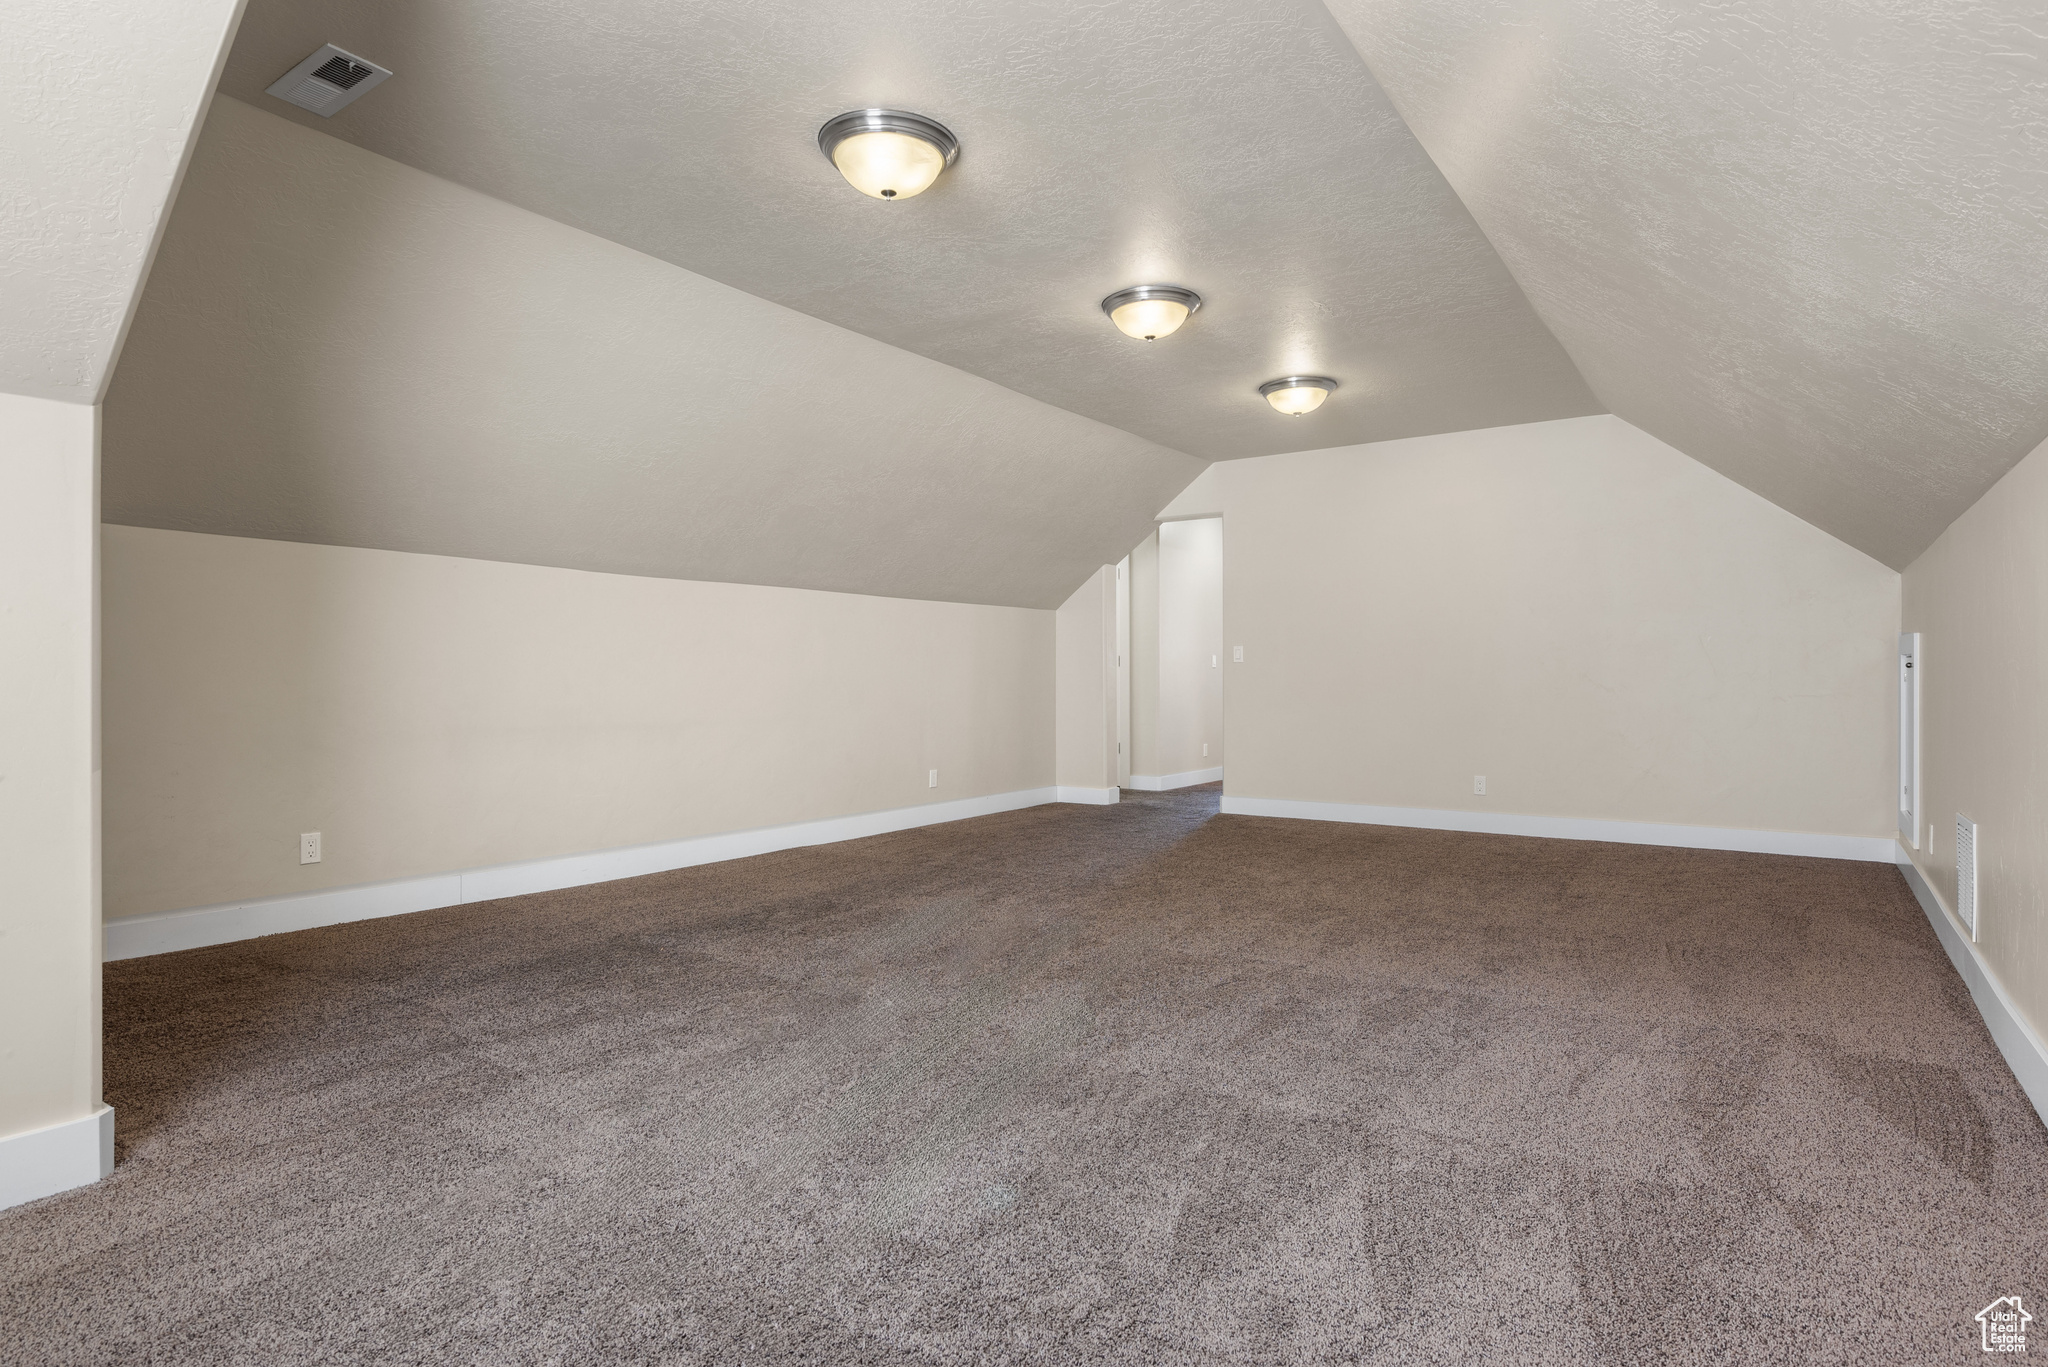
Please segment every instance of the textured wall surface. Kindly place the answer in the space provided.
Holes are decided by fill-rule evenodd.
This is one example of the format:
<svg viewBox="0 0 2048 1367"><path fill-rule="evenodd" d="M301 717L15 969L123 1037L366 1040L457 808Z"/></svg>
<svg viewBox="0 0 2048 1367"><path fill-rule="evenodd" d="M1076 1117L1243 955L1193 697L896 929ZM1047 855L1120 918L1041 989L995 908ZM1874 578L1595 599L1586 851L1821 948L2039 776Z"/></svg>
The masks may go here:
<svg viewBox="0 0 2048 1367"><path fill-rule="evenodd" d="M1904 574L1903 627L1921 633L1923 820L1933 823L1933 847L1913 851L1913 857L1951 908L1956 903L1955 816L1964 813L1979 824L1979 949L2038 1034L2048 1034L2048 446L2029 455L1938 539Z"/></svg>
<svg viewBox="0 0 2048 1367"><path fill-rule="evenodd" d="M1899 575L1618 419L1604 416L1215 465L1167 509L1169 515L1222 512L1226 525L1225 640L1246 646L1245 663L1225 663L1230 795L1878 837L1891 832ZM1488 795L1473 795L1472 775L1487 775Z"/></svg>
<svg viewBox="0 0 2048 1367"><path fill-rule="evenodd" d="M198 123L212 94L244 0L34 0L7 5L0 22L0 212L0 391L82 403L98 402Z"/></svg>
<svg viewBox="0 0 2048 1367"><path fill-rule="evenodd" d="M1570 362L1318 0L1029 0L995 5L946 0L598 0L440 0L431 6L370 0L255 0L222 83L227 95L732 285L1207 459L1599 412ZM817 150L815 132L833 114L872 104L911 108L948 122L964 143L957 165L923 197L888 205L851 191ZM279 75L330 39L394 69L395 77L329 121L262 94ZM1151 345L1122 337L1096 307L1111 290L1163 280L1197 288L1210 302L1180 335ZM1260 381L1303 370L1342 379L1342 399L1308 420L1280 420L1255 395Z"/></svg>
<svg viewBox="0 0 2048 1367"><path fill-rule="evenodd" d="M1385 89L1475 216L1606 408L1894 567L1903 566L2048 431L2048 30L2039 3L1993 0L1945 3L1622 0L1328 0Z"/></svg>
<svg viewBox="0 0 2048 1367"><path fill-rule="evenodd" d="M436 873L1048 786L1054 765L1052 612L599 574L440 557L108 526L105 530L105 912L114 917ZM299 832L324 833L324 862L296 863Z"/></svg>
<svg viewBox="0 0 2048 1367"><path fill-rule="evenodd" d="M1195 459L296 126L223 96L209 120L105 411L105 514L110 522L652 575L1054 608L1086 577L1143 536L1155 511L1202 468Z"/></svg>

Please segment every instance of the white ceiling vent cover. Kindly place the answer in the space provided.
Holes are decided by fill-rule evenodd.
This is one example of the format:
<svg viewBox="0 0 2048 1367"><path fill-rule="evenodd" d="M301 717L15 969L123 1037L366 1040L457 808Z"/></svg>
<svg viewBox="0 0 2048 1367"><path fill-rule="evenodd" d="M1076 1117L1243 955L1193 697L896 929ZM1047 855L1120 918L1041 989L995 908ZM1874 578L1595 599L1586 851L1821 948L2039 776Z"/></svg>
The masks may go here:
<svg viewBox="0 0 2048 1367"><path fill-rule="evenodd" d="M1976 823L1959 813L1956 819L1957 915L1973 942L1978 939L1978 889L1979 843Z"/></svg>
<svg viewBox="0 0 2048 1367"><path fill-rule="evenodd" d="M389 77L392 72L327 43L266 89L268 93L320 116L329 117Z"/></svg>

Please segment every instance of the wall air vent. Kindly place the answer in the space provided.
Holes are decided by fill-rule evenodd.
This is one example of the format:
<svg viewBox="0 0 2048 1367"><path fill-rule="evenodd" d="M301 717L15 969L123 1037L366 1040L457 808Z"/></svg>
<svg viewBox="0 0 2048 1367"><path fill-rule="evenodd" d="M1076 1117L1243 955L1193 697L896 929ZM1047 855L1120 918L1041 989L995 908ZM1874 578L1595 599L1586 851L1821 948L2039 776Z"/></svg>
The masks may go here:
<svg viewBox="0 0 2048 1367"><path fill-rule="evenodd" d="M1956 913L1973 942L1978 938L1979 905L1978 898L1979 841L1976 823L1959 813L1956 819L1956 857L1957 879Z"/></svg>
<svg viewBox="0 0 2048 1367"><path fill-rule="evenodd" d="M267 93L321 116L329 117L390 76L390 71L327 43L266 89Z"/></svg>

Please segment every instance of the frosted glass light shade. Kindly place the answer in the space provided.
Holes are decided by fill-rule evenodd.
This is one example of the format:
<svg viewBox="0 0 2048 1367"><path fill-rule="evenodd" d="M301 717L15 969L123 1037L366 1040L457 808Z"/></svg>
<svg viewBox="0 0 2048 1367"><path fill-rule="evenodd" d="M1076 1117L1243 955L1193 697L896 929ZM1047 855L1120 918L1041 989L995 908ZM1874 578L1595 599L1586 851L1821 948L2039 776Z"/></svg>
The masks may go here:
<svg viewBox="0 0 2048 1367"><path fill-rule="evenodd" d="M920 193L934 183L945 166L944 156L936 146L920 138L896 132L866 132L846 138L835 148L831 158L849 184L864 194L881 199L907 199Z"/></svg>
<svg viewBox="0 0 2048 1367"><path fill-rule="evenodd" d="M1294 416L1304 415L1320 407L1338 383L1331 378L1315 376L1290 376L1261 385L1259 391L1277 412Z"/></svg>
<svg viewBox="0 0 2048 1367"><path fill-rule="evenodd" d="M1317 409L1327 399L1327 391L1314 387L1303 386L1276 391L1267 396L1270 404L1275 410L1288 415L1302 415Z"/></svg>
<svg viewBox="0 0 2048 1367"><path fill-rule="evenodd" d="M871 109L852 111L829 120L819 131L819 146L851 186L871 197L887 201L912 198L930 187L958 155L958 141L943 125L919 115L898 111Z"/></svg>
<svg viewBox="0 0 2048 1367"><path fill-rule="evenodd" d="M1144 299L1125 304L1110 313L1111 321L1125 334L1135 339L1152 340L1170 334L1179 328L1189 315L1188 306L1176 300L1164 299Z"/></svg>
<svg viewBox="0 0 2048 1367"><path fill-rule="evenodd" d="M1173 285L1151 285L1134 287L1116 292L1103 300L1101 307L1117 328L1134 339L1151 341L1174 333L1201 304L1201 297L1193 291Z"/></svg>

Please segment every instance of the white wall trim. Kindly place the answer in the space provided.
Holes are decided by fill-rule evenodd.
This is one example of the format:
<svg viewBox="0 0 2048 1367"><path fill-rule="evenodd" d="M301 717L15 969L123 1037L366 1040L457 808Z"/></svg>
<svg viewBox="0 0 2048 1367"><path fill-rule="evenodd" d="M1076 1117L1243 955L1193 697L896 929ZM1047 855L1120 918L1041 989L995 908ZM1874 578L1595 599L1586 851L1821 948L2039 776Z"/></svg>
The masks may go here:
<svg viewBox="0 0 2048 1367"><path fill-rule="evenodd" d="M1791 855L1892 863L1897 845L1894 837L1869 837L1677 825L1647 822L1377 806L1236 796L1226 793L1221 800L1221 812L1231 814L1346 822L1481 833Z"/></svg>
<svg viewBox="0 0 2048 1367"><path fill-rule="evenodd" d="M1907 884L1919 902L1956 971L1962 977L1997 1046L2040 1117L2048 1123L2048 1045L2027 1020L1946 905L1899 842L1894 842L1896 858Z"/></svg>
<svg viewBox="0 0 2048 1367"><path fill-rule="evenodd" d="M1220 781L1225 774L1222 766L1212 768L1165 775L1132 775L1129 786L1136 790L1147 791L1164 791Z"/></svg>
<svg viewBox="0 0 2048 1367"><path fill-rule="evenodd" d="M1120 800L1120 791L1117 787L1101 788L1080 787L1063 785L1057 788L1057 801L1064 803L1076 803L1090 805L1114 805Z"/></svg>
<svg viewBox="0 0 2048 1367"><path fill-rule="evenodd" d="M93 1114L0 1139L0 1210L96 1182L114 1171L114 1111L102 1105Z"/></svg>
<svg viewBox="0 0 2048 1367"><path fill-rule="evenodd" d="M1068 793L1100 791L1045 787L821 820L371 884L107 920L104 956L109 961L230 942L254 937L613 880L801 847L842 841L1062 801L1115 801L1115 788L1106 799L1069 797Z"/></svg>

